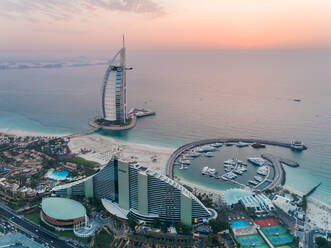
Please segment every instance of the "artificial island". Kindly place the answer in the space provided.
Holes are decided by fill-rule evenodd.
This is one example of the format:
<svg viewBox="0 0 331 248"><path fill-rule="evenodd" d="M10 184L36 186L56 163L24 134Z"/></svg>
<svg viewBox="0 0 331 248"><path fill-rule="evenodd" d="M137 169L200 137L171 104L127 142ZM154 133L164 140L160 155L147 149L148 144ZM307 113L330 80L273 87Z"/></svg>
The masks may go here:
<svg viewBox="0 0 331 248"><path fill-rule="evenodd" d="M139 109L133 108L128 113L127 106L127 78L126 74L127 70L131 70L134 68L126 66L126 49L123 35L123 47L118 51L110 62L106 70L103 81L101 95L101 117L97 117L88 123L96 129L100 129L118 131L131 129L136 126L137 118L147 116L153 115L156 113L146 109Z"/></svg>

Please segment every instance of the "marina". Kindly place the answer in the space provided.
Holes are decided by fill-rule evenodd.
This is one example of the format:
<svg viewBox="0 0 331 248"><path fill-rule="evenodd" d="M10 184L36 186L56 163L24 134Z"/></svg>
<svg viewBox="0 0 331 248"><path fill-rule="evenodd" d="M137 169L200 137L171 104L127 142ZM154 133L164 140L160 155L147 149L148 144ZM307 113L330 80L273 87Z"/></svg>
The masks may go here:
<svg viewBox="0 0 331 248"><path fill-rule="evenodd" d="M285 172L283 166L289 164L293 167L299 165L297 162L268 153L272 147L279 147L277 146L268 146L259 141L249 142L245 139L242 144L237 140L231 139L230 142L226 140L214 140L204 143L191 143L180 148L172 154L168 162L177 154L178 155L174 163L178 165L176 175L179 173L180 177L186 177L195 171L200 168L200 175L199 179L195 175L196 180L201 180L206 185L215 185L211 187L218 187L225 189L236 187L244 188L248 187L258 191L264 191L268 189L272 189L277 186L284 185L286 178ZM262 150L267 153L258 153L259 149L256 149L251 145L257 143L267 146ZM281 149L290 148L290 143L285 146L281 146ZM250 151L251 154L256 156L250 156L246 151ZM186 168L182 162L186 160ZM170 168L167 165L167 174ZM227 147L227 143L233 144ZM195 156L189 156L193 154ZM178 171L184 171L181 173Z"/></svg>

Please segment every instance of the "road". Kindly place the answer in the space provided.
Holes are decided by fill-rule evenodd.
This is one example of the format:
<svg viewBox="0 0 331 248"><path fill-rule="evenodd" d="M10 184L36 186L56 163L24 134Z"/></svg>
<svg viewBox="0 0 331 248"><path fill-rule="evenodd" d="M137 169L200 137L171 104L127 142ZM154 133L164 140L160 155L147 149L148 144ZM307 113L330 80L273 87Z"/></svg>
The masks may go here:
<svg viewBox="0 0 331 248"><path fill-rule="evenodd" d="M68 244L64 241L58 238L56 235L49 231L29 221L25 218L17 214L16 212L5 205L1 203L0 204L0 209L1 215L2 215L7 218L25 232L38 238L48 243L52 246L58 248L72 248L72 246Z"/></svg>

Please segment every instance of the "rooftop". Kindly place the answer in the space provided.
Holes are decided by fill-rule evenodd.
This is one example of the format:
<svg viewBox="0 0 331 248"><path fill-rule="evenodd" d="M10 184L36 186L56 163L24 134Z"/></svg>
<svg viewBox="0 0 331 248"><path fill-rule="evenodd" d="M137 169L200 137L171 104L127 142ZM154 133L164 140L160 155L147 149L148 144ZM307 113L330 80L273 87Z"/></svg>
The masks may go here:
<svg viewBox="0 0 331 248"><path fill-rule="evenodd" d="M86 215L86 210L84 206L80 203L77 201L66 198L55 197L52 197L48 198L43 198L41 205L43 212L48 216L55 219L63 220L74 219L82 217Z"/></svg>

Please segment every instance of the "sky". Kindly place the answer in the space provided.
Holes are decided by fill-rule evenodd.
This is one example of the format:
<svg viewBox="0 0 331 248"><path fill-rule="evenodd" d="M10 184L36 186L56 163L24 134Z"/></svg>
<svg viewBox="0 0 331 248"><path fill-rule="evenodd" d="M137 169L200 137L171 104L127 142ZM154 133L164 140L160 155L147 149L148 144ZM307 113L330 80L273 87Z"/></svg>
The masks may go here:
<svg viewBox="0 0 331 248"><path fill-rule="evenodd" d="M0 52L10 53L15 52L82 51L102 51L111 50L121 45L121 35L125 34L128 46L133 50L162 50L227 49L327 49L331 47L331 0L0 0Z"/></svg>

